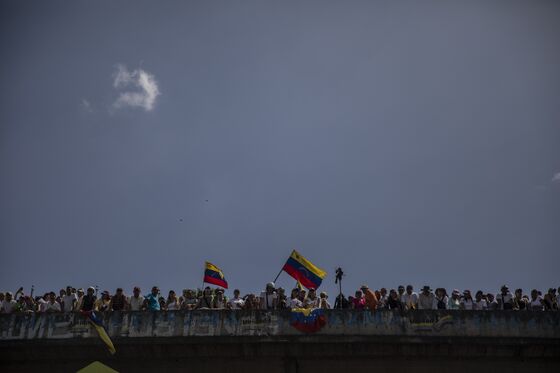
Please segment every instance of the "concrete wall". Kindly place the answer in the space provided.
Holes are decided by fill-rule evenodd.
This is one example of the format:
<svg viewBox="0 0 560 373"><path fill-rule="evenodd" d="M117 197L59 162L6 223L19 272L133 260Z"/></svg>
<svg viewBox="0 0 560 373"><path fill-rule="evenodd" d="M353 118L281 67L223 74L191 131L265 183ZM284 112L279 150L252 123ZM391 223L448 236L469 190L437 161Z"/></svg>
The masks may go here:
<svg viewBox="0 0 560 373"><path fill-rule="evenodd" d="M325 313L326 325L316 333L322 335L385 335L400 336L515 337L560 338L560 312L472 311L417 311L411 312L383 311L372 312L366 311L348 311L330 310ZM103 314L104 324L110 336L114 338L163 337L242 336L290 336L303 334L291 325L290 312L200 310L187 312L182 311L166 312L116 312ZM0 316L0 340L28 339L53 339L96 338L97 334L82 314L16 314Z"/></svg>
<svg viewBox="0 0 560 373"><path fill-rule="evenodd" d="M82 315L77 314L43 315L0 315L0 359L6 372L45 371L72 372L97 359L120 371L190 371L235 372L239 371L298 372L319 369L325 372L339 372L343 369L352 369L399 372L432 372L436 369L461 371L493 372L497 369L506 369L510 372L560 371L560 312L470 311L422 311L406 312L382 311L372 312L331 310L325 313L326 325L314 334L302 333L292 326L290 312L236 311L150 312L104 314L104 322L118 352L112 357Z"/></svg>

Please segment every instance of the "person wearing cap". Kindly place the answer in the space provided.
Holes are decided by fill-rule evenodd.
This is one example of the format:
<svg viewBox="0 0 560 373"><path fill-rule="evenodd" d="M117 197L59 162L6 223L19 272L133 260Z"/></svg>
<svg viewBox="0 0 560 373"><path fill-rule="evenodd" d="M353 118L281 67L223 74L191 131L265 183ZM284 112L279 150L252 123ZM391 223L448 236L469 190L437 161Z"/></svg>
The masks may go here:
<svg viewBox="0 0 560 373"><path fill-rule="evenodd" d="M460 298L461 294L459 290L455 288L452 292L448 302L448 309L451 310L459 310L460 308Z"/></svg>
<svg viewBox="0 0 560 373"><path fill-rule="evenodd" d="M144 298L141 294L141 289L137 286L136 285L133 289L133 294L129 299L127 303L128 303L128 310L133 311L140 311L142 308L144 302Z"/></svg>
<svg viewBox="0 0 560 373"><path fill-rule="evenodd" d="M77 297L77 301L75 306L74 311L78 312L77 311L81 310L82 305L83 301L83 298L85 294L84 290L82 288L78 288L76 293Z"/></svg>
<svg viewBox="0 0 560 373"><path fill-rule="evenodd" d="M277 307L278 298L277 294L275 290L275 284L272 282L267 283L265 290L261 292L260 299L260 303L261 309L269 310L276 309Z"/></svg>
<svg viewBox="0 0 560 373"><path fill-rule="evenodd" d="M361 292L363 296L365 303L365 307L370 310L373 311L377 309L379 302L378 298L372 290L365 284L361 286Z"/></svg>
<svg viewBox="0 0 560 373"><path fill-rule="evenodd" d="M111 298L110 293L106 290L104 290L101 294L101 298L98 299L95 304L94 308L96 311L103 312L108 311L110 310L110 306Z"/></svg>
<svg viewBox="0 0 560 373"><path fill-rule="evenodd" d="M500 293L496 295L496 300L498 304L499 309L504 310L512 310L513 308L513 300L514 296L513 295L510 291L508 286L504 284L501 288L501 292Z"/></svg>
<svg viewBox="0 0 560 373"><path fill-rule="evenodd" d="M217 309L225 309L226 307L226 303L227 301L224 295L224 289L220 288L219 288L215 290L215 295L213 299L213 303L212 308Z"/></svg>
<svg viewBox="0 0 560 373"><path fill-rule="evenodd" d="M428 286L424 286L421 293L419 294L418 299L418 309L423 310L432 310L437 309L437 302L431 288Z"/></svg>
<svg viewBox="0 0 560 373"><path fill-rule="evenodd" d="M417 293L413 291L413 286L411 285L407 285L406 290L406 292L402 295L401 300L405 308L405 310L412 309L416 309L417 307L418 299L418 295Z"/></svg>
<svg viewBox="0 0 560 373"><path fill-rule="evenodd" d="M319 302L319 307L317 308L326 309L330 309L331 307L331 306L327 299L328 299L328 296L326 292L322 292L320 293Z"/></svg>
<svg viewBox="0 0 560 373"><path fill-rule="evenodd" d="M464 290L462 298L461 296L460 305L460 309L465 310L471 310L475 309L474 307L474 303L470 290Z"/></svg>
<svg viewBox="0 0 560 373"><path fill-rule="evenodd" d="M95 293L95 288L93 287L89 287L86 294L83 298L81 310L82 311L88 312L93 310L96 302L98 298L94 295Z"/></svg>

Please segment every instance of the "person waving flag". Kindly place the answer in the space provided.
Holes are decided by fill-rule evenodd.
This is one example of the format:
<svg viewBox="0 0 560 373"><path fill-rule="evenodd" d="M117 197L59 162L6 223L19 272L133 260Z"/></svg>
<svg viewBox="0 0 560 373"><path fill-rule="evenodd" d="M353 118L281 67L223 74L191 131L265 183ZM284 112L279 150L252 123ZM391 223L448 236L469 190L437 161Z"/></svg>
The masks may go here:
<svg viewBox="0 0 560 373"><path fill-rule="evenodd" d="M327 273L313 264L294 249L283 268L283 270L308 289L311 288L318 289Z"/></svg>
<svg viewBox="0 0 560 373"><path fill-rule="evenodd" d="M204 283L208 283L216 285L226 289L228 288L228 284L221 269L209 262L205 262L205 269L203 281Z"/></svg>

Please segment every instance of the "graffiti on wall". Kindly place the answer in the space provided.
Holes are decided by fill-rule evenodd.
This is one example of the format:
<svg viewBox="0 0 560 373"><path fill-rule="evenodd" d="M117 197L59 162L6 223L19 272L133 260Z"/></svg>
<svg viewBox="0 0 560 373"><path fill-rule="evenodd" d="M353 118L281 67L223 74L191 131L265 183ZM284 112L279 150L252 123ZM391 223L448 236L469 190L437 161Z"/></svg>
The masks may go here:
<svg viewBox="0 0 560 373"><path fill-rule="evenodd" d="M463 336L475 335L493 337L503 337L532 336L542 338L560 338L560 312L548 312L532 313L528 312L442 311L418 311L402 312L387 310L378 311L324 310L321 315L313 320L313 330L314 334L337 335L405 335ZM112 339L143 337L197 337L220 336L269 336L296 335L308 332L309 327L299 328L294 327L294 317L290 311L256 311L199 310L195 311L153 312L112 312L103 315L103 323ZM91 328L85 317L77 313L67 314L22 314L0 315L0 340L40 339L96 338L97 334Z"/></svg>

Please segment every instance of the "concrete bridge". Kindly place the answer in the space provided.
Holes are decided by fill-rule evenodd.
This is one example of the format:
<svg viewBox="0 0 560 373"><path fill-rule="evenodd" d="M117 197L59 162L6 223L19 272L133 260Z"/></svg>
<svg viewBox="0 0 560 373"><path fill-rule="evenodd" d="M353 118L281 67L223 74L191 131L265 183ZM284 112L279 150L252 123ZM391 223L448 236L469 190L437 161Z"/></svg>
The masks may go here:
<svg viewBox="0 0 560 373"><path fill-rule="evenodd" d="M367 311L325 310L323 321L312 333L303 332L294 326L294 316L289 312L199 310L195 311L157 312L116 312L104 314L104 324L117 350L116 355L110 355L95 331L81 314L0 315L0 359L3 372L74 372L94 361L99 361L121 372L257 372L340 372L346 370L401 372L432 372L436 370L459 372L494 372L501 370L512 372L560 372L560 312L498 311Z"/></svg>

